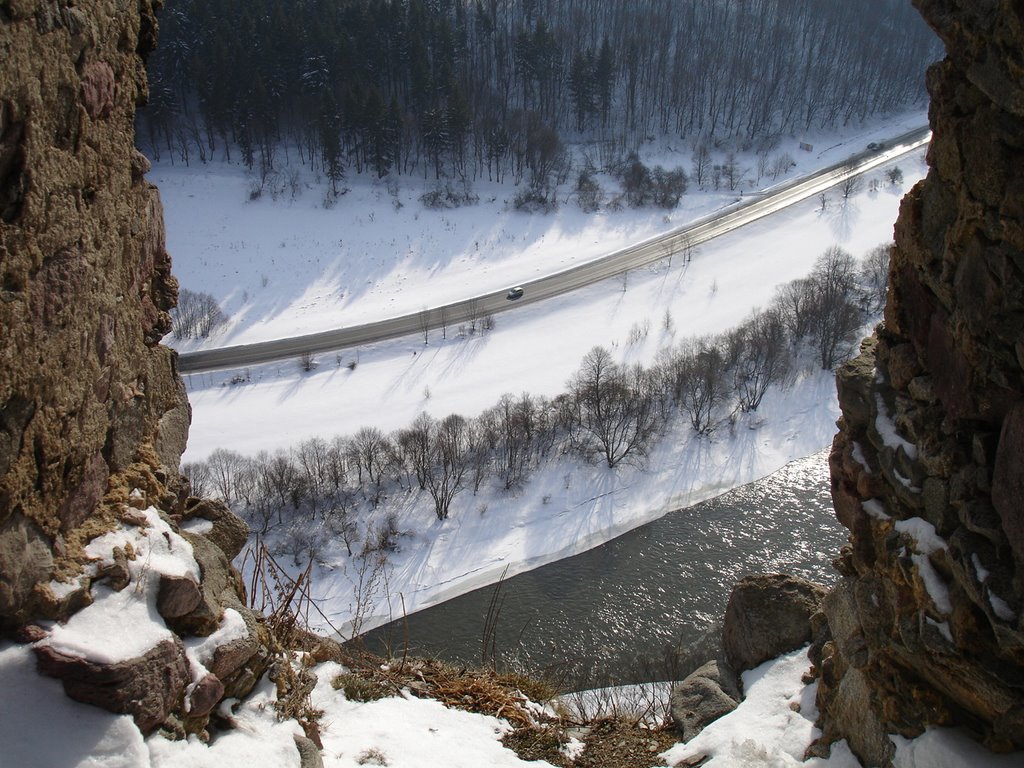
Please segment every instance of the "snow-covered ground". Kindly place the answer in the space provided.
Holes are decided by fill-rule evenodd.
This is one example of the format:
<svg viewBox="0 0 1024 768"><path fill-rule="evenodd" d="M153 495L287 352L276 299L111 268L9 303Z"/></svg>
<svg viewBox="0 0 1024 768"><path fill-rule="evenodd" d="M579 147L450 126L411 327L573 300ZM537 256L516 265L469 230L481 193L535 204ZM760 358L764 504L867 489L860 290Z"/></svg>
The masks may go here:
<svg viewBox="0 0 1024 768"><path fill-rule="evenodd" d="M289 768L300 764L294 737L304 735L296 720L279 720L276 714L276 684L264 678L245 701L224 700L220 713L234 724L207 743L194 736L173 742L156 733L145 738L128 715L117 715L70 700L57 680L39 676L32 647L0 642L0 765L21 768ZM331 683L345 669L332 661L312 668L318 680L309 704L321 713L318 720L324 768L374 765L395 768L457 768L545 766L543 761L524 762L499 741L512 727L502 719L445 707L436 700L419 698L408 692L370 702L351 701ZM129 565L129 584L118 593L101 584L93 586L94 601L65 625L43 626L48 635L34 644L52 646L64 654L107 663L136 657L171 636L155 605L161 574L195 576L197 569L190 544L173 532L152 508L133 514L138 521L90 542L89 553L97 559L91 573L113 561L115 547L130 548L138 555ZM815 685L801 682L811 663L800 649L742 674L746 698L736 710L713 723L687 745L677 744L662 755L671 766L703 754L711 758L705 765L727 768L799 765L807 747L821 734L816 728ZM939 729L910 740L894 736L897 768L1009 768L1020 764L1020 755L992 755L957 730ZM227 610L216 633L185 642L193 683L207 674L204 664L219 646L230 642L246 630L235 611ZM844 741L833 746L831 757L803 763L814 768L854 768L858 765ZM523 702L525 712L557 711ZM124 632L126 615L131 619L131 632ZM573 739L577 755L584 745Z"/></svg>
<svg viewBox="0 0 1024 768"><path fill-rule="evenodd" d="M38 676L30 647L0 643L0 687L11 693L0 698L0 738L3 766L34 768L284 768L299 765L293 735L304 735L297 722L276 720L274 684L264 680L247 700L229 713L236 727L206 745L194 737L173 743L158 735L144 738L128 715L116 715L67 699L58 681ZM325 768L385 765L394 768L458 768L548 766L546 762L525 762L499 743L509 724L493 717L446 708L438 702L408 695L364 703L348 700L329 683L343 669L332 662L314 668L318 681L310 702L323 712L320 722ZM820 733L816 728L815 687L800 680L811 664L801 649L743 674L746 698L734 712L711 724L689 744L674 746L663 755L670 766L702 753L712 757L705 765L724 768L807 766L811 768L859 768L844 741L833 746L831 758L801 762L805 750ZM894 735L896 768L1009 768L1020 765L1020 754L993 755L955 729L935 729L911 741Z"/></svg>
<svg viewBox="0 0 1024 768"><path fill-rule="evenodd" d="M662 350L690 337L720 332L740 323L754 307L766 307L780 284L806 275L825 249L838 244L858 257L890 239L901 196L924 172L923 151L898 160L905 181L893 187L881 167L848 202L833 190L825 209L814 199L701 246L688 264L680 257L574 293L498 315L495 330L463 339L451 328L446 341L434 330L426 346L421 335L320 356L317 370L305 373L294 360L234 371L185 376L194 416L186 461L203 460L218 446L248 454L292 446L309 437L351 434L364 425L388 431L409 425L419 413L477 415L505 393L559 394L589 348L603 344L621 362L651 364ZM383 185L357 178L334 209L324 210L314 189L295 199L248 201L245 174L233 167L216 165L187 171L159 165L150 176L162 187L175 270L183 285L212 292L237 320L211 344L239 343L383 317L513 283L645 237L734 200L733 195L690 193L672 213L627 210L586 216L571 202L551 216L507 211L508 188L490 197L479 184L480 204L455 211L426 211L416 199L424 184L401 178L404 206L395 209ZM397 514L399 529L410 532L391 562L387 581L370 598L342 544L325 542L315 584L324 609L340 629L348 628L358 605L365 628L498 580L507 566L509 575L583 551L656 517L771 473L789 461L816 452L831 441L838 412L831 375L806 371L791 389L772 392L759 409L710 439L694 439L681 419L671 426L643 467L620 466L616 471L564 457L540 469L516 494L466 492L456 498L450 519L438 523L426 494L390 502L378 515ZM815 154L785 147L807 172L923 121L922 114L839 138L817 140ZM653 161L689 165L689 152ZM411 242L415 258L390 243ZM411 268L431 265L408 281Z"/></svg>
<svg viewBox="0 0 1024 768"><path fill-rule="evenodd" d="M646 209L584 214L570 197L571 183L560 191L560 209L549 215L520 213L510 205L517 188L480 181L472 183L480 203L453 210L425 211L418 197L437 186L436 180L402 176L390 181L358 176L344 182L349 189L331 209L323 206L326 185L301 167L284 169L258 200L248 200L253 177L242 165L217 163L190 166L156 163L148 178L160 188L165 207L168 245L182 287L214 295L230 318L228 326L215 337L201 341L169 342L183 350L240 344L358 324L410 312L514 285L601 255L685 223L737 201L742 191L749 193L838 162L874 143L927 123L924 111L915 111L840 134L811 135L784 140L768 154L771 159L787 154L795 164L785 176L758 178L758 157L752 153L739 155L744 182L734 191L700 192L694 183L675 210ZM648 147L641 160L691 172L691 145L682 141ZM828 223L840 236L823 240L822 249L847 231L854 232L868 212L839 216L837 192ZM612 179L600 177L610 197L618 188ZM275 201L269 189L276 184L282 190ZM725 147L713 159L724 163ZM799 149L800 141L813 147L812 152ZM296 187L286 182L294 172Z"/></svg>
<svg viewBox="0 0 1024 768"><path fill-rule="evenodd" d="M21 768L214 768L288 768L299 763L294 737L304 735L298 722L276 717L276 685L265 678L245 701L225 700L220 713L234 724L207 744L193 735L184 741L169 741L157 733L145 738L128 715L118 715L69 700L58 681L38 675L32 646L0 643L0 733L0 765ZM344 668L332 661L312 668L318 679L309 704L321 713L318 723L323 744L322 759L326 768L378 765L393 768L458 768L544 766L545 762L524 762L499 742L512 727L498 718L448 708L433 699L416 698L409 692L371 702L351 701L330 683ZM42 625L48 635L34 643L104 664L137 657L171 636L155 605L161 575L198 575L191 545L171 530L153 507L133 514L137 522L91 541L88 552L97 559L90 572L113 561L115 548L129 548L138 555L129 565L129 584L117 593L100 584L93 586L94 601L64 625ZM815 685L801 682L811 663L800 649L743 674L744 700L737 710L713 723L688 744L671 747L664 755L670 766L702 754L710 756L709 766L786 766L799 764L807 747L821 734L816 728ZM1005 768L1019 764L1019 755L993 756L955 730L931 730L913 741L894 736L897 768ZM236 612L229 609L212 636L185 641L193 683L208 674L204 664L222 646L246 631ZM838 743L828 760L814 759L805 764L817 768L855 768L858 764L843 741ZM524 711L555 713L555 709L523 703ZM122 631L129 616L132 632Z"/></svg>
<svg viewBox="0 0 1024 768"><path fill-rule="evenodd" d="M360 426L376 426L386 431L408 425L418 413L476 415L506 392L558 395L588 349L603 344L623 362L652 363L660 349L692 336L718 332L736 325L755 307L767 305L778 285L807 274L824 249L837 243L858 257L874 246L890 241L900 198L924 172L923 151L898 161L905 180L896 187L885 183L883 168L871 175L882 183L876 192L863 183L860 193L844 204L835 190L825 211L815 199L699 247L688 266L681 257L562 297L499 314L493 331L464 340L451 328L446 341L434 330L426 347L421 336L320 355L316 372L304 374L293 360L236 371L185 376L194 414L186 461L203 459L218 446L250 453L293 445L308 437L354 433ZM511 187L480 193L480 204L452 211L425 211L416 198L429 182L400 178L404 206L395 211L383 184L361 178L350 181L351 191L330 211L321 207L322 188L306 189L297 200L247 200L247 176L239 166L212 165L188 169L158 164L149 177L162 188L173 267L183 287L212 293L231 317L227 328L202 344L218 346L287 336L380 318L501 287L593 257L683 223L735 200L732 194L690 192L676 211L631 210L585 215L571 202L549 216L508 211ZM791 176L831 163L871 142L921 123L925 116L918 113L841 138L819 137L815 154L784 146L798 163ZM409 242L417 255L409 265L408 248L393 248L391 241ZM681 149L674 162L689 167L689 152ZM225 385L241 373L249 375L246 384ZM184 350L200 344L168 340Z"/></svg>

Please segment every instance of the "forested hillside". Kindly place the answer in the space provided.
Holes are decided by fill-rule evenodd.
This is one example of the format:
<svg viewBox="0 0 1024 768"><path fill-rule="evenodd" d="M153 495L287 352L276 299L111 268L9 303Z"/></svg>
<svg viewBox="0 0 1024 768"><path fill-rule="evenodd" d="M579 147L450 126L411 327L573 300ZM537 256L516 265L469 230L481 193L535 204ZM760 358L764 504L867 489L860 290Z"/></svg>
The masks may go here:
<svg viewBox="0 0 1024 768"><path fill-rule="evenodd" d="M339 182L347 171L528 181L540 188L569 173L565 142L587 142L590 162L606 169L651 137L681 139L697 164L708 148L725 139L766 153L777 136L836 126L925 101L923 69L939 53L936 40L904 0L661 0L245 0L169 0L161 18L161 45L150 60L151 99L140 118L139 140L153 156L191 163L224 156L263 171L298 158Z"/></svg>

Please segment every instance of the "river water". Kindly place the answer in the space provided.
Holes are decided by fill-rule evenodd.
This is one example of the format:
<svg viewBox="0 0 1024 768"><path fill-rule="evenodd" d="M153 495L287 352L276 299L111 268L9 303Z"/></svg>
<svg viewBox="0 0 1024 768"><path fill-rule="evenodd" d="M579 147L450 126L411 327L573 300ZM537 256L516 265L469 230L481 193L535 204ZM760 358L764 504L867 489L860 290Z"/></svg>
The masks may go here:
<svg viewBox="0 0 1024 768"><path fill-rule="evenodd" d="M400 653L407 645L410 654L435 656L449 661L479 664L495 655L501 664L554 673L570 688L676 678L704 660L715 637L732 585L746 574L782 571L830 584L836 577L830 563L847 537L831 509L826 450L797 461L763 479L687 509L678 510L582 554L556 562L439 604L369 633L365 639L372 650Z"/></svg>

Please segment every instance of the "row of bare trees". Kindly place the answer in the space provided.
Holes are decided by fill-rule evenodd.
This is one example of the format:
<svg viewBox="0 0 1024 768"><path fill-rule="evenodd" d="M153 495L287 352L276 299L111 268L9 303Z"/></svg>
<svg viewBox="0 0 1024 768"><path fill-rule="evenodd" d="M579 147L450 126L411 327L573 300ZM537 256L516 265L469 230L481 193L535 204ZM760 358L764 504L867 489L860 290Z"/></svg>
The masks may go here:
<svg viewBox="0 0 1024 768"><path fill-rule="evenodd" d="M740 326L719 335L688 340L663 352L652 367L618 364L608 350L599 346L587 353L563 394L551 399L524 394L502 396L498 403L473 419L454 414L439 419L423 412L408 426L388 434L374 427L364 427L351 436L308 440L291 449L249 457L227 450L215 450L206 461L185 466L195 494L218 496L242 511L261 533L296 517L320 522L344 541L351 554L359 533L360 512L377 507L386 498L423 492L430 497L437 520L446 520L458 495L470 489L476 495L486 483L496 490L513 491L552 455L569 453L609 466L641 462L667 424L678 415L687 419L697 435L706 435L741 412L757 410L770 387L787 383L799 360L808 358L828 370L850 354L867 317L881 305L889 246L879 246L858 263L850 254L834 246L821 255L809 276L782 286L768 309L753 312ZM376 549L394 548L398 532L393 520L370 536Z"/></svg>

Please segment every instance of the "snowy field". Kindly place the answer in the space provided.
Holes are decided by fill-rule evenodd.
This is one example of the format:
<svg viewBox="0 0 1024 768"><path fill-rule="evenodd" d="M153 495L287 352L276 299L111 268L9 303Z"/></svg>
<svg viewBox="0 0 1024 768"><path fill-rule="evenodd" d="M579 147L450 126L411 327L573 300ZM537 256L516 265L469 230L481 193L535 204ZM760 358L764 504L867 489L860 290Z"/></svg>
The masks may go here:
<svg viewBox="0 0 1024 768"><path fill-rule="evenodd" d="M880 167L847 202L834 189L824 210L816 198L699 247L688 264L680 257L565 296L498 314L494 331L463 338L451 328L446 341L434 330L426 346L421 335L320 356L315 371L303 372L296 360L219 373L185 376L194 418L185 462L204 459L217 447L249 454L289 447L309 438L351 434L364 425L388 431L409 425L418 414L475 416L506 394L559 395L589 348L603 344L619 362L652 364L660 351L691 337L719 332L739 324L753 308L767 306L779 284L805 276L828 246L839 245L858 257L890 239L901 196L924 172L923 151L896 160L904 175L903 184L890 185ZM423 210L406 178L407 203L396 211L382 186L358 178L333 210L319 208L315 191L290 200L247 202L245 174L219 165L190 171L160 166L151 174L164 195L175 270L183 284L211 291L238 320L211 343L234 343L326 328L340 322L360 322L416 308L416 302L440 303L564 267L571 260L598 255L733 201L733 197L696 193L683 198L688 207L668 214L628 210L585 217L572 202L548 216L509 212L503 200L478 205L448 213ZM380 520L394 512L400 529L409 533L390 562L387 582L366 595L365 579L339 542L326 538L314 584L323 609L344 632L358 619L364 629L430 605L519 572L584 551L647 521L771 473L789 461L817 452L831 442L838 413L832 375L809 367L790 389L771 391L759 409L710 438L696 439L682 418L672 423L642 468L622 465L615 470L564 456L539 469L517 493L464 492L455 499L449 520L437 522L426 493L391 501L376 513ZM792 149L805 172L921 123L922 114L844 138L818 140L834 148L811 155ZM400 278L410 262L389 245L395 238L415 244L416 262L432 265L411 284ZM357 281L367 287L361 293L347 289L343 304L324 297ZM340 239L349 244L342 254L327 254ZM235 305L248 292L246 312ZM295 265L280 269L285 254Z"/></svg>
<svg viewBox="0 0 1024 768"><path fill-rule="evenodd" d="M216 374L192 374L185 377L194 413L186 462L202 459L218 446L249 453L293 445L310 437L353 433L363 425L388 430L408 425L418 413L475 415L496 402L503 392L558 395L586 352L597 344L613 350L620 361L650 363L661 349L688 337L719 332L738 324L753 308L767 305L778 285L805 275L828 246L840 245L857 257L890 239L901 196L924 173L923 152L898 160L905 182L895 186L885 183L883 168L870 175L882 184L873 193L864 182L858 195L843 204L838 191L831 192L825 211L815 199L699 247L688 266L679 257L560 298L498 314L496 330L464 340L451 328L446 341L434 330L426 347L421 336L320 355L315 373L301 372L297 359ZM276 338L378 319L521 282L642 239L733 202L734 195L692 192L672 213L633 210L585 215L571 202L548 216L508 211L511 188L498 189L493 201L481 190L481 204L445 212L424 210L417 199L424 182L401 178L406 204L396 212L383 185L363 178L350 181L351 191L331 210L322 209L318 189L308 189L297 199L247 201L247 175L237 166L214 165L189 169L160 165L149 176L161 187L175 272L183 287L212 293L231 317L227 327L203 344L218 346ZM842 138L818 137L818 145L832 148L811 154L791 148L798 165L789 176L831 163L871 142L922 123L923 113ZM394 249L392 240L412 243L415 264L406 264L408 249ZM200 346L195 340L180 343L166 339L183 350ZM680 151L674 162L688 166L688 153ZM250 380L231 386L226 383L241 374ZM654 160L673 163L664 153Z"/></svg>
<svg viewBox="0 0 1024 768"><path fill-rule="evenodd" d="M434 179L400 176L391 182L366 176L346 180L347 191L331 209L323 206L326 184L302 167L284 169L258 200L248 200L254 176L239 164L180 165L156 164L147 178L160 187L165 209L168 245L176 274L184 288L213 294L231 320L220 333L204 341L166 341L183 350L248 343L364 323L515 285L602 255L731 205L743 194L771 186L840 161L867 146L927 123L925 112L916 111L839 135L822 134L784 140L767 155L772 159L787 155L795 164L784 177L758 176L758 157L753 154L738 155L744 181L733 191L701 192L693 182L675 211L646 208L584 214L571 196L571 184L560 191L558 211L545 215L517 212L510 206L516 187L473 181L479 204L451 210L426 210L418 198L438 185ZM649 166L681 167L691 174L691 145L683 143L652 146L640 156ZM834 210L828 221L841 233L860 224L858 214L841 218ZM599 176L609 198L618 189L615 180ZM725 148L714 154L714 163L725 162ZM799 149L800 141L814 147L810 152ZM823 249L835 239L828 236L821 244ZM275 201L269 187L281 190Z"/></svg>

